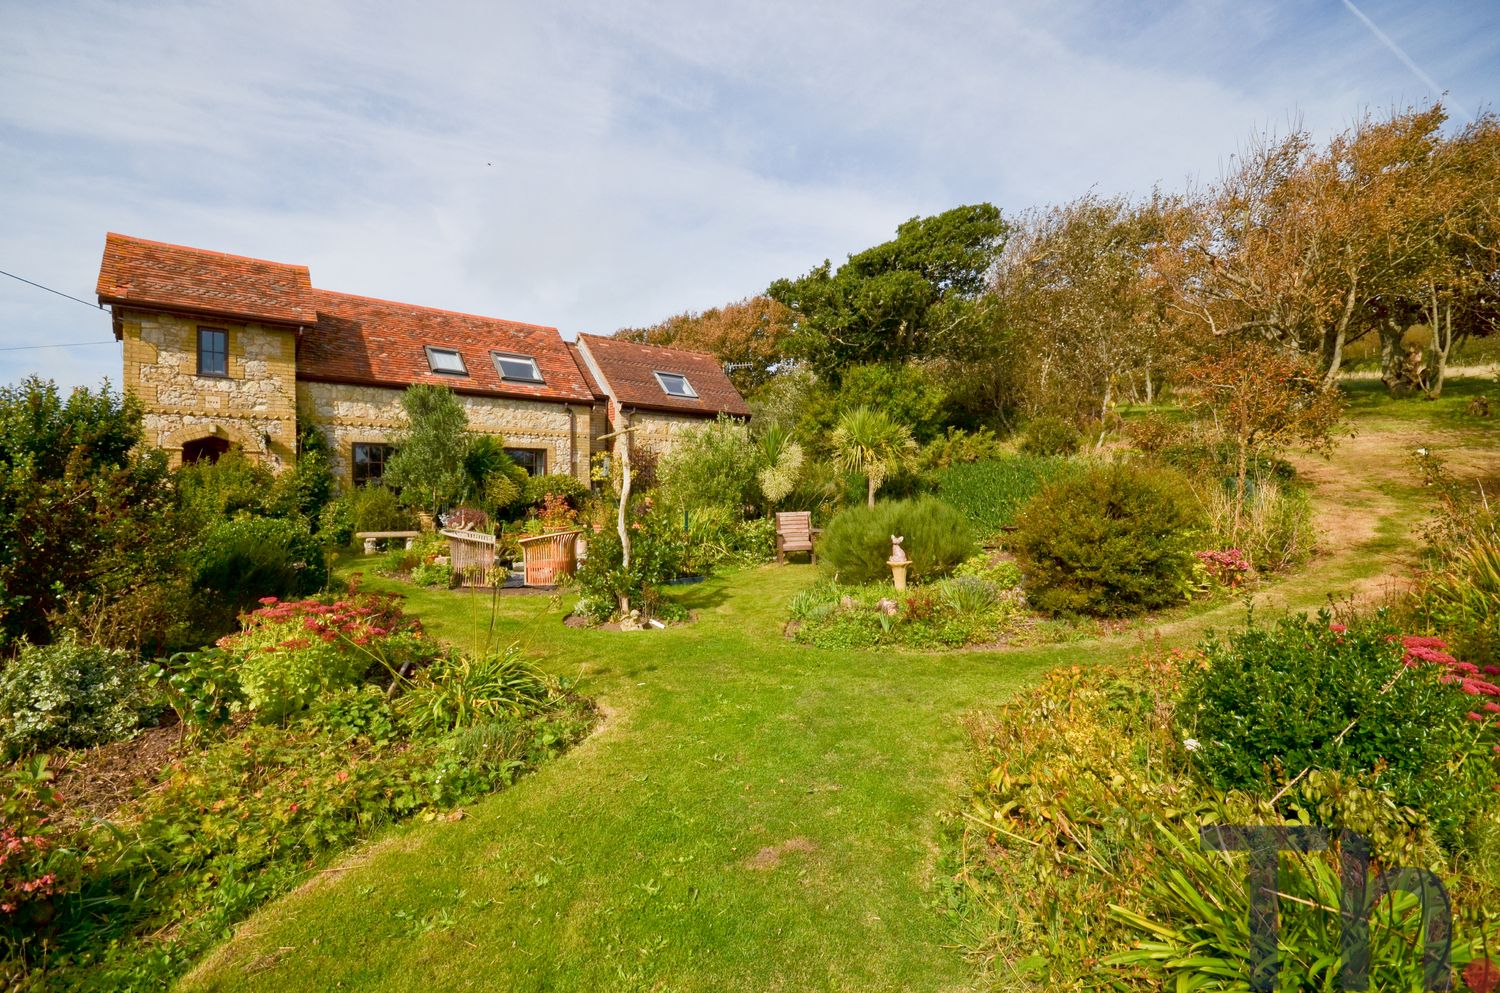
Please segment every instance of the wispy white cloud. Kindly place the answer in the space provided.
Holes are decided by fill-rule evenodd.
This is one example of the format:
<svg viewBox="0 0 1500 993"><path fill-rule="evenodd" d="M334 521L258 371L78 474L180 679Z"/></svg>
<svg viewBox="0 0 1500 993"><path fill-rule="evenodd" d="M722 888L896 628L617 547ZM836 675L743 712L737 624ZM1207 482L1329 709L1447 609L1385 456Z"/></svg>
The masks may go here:
<svg viewBox="0 0 1500 993"><path fill-rule="evenodd" d="M1221 159L1253 128L1277 126L1294 113L1322 133L1342 127L1366 105L1386 106L1407 97L1370 56L1383 50L1341 10L1207 0L1124 5L1096 2L918 4L891 0L872 3L709 5L678 0L628 5L596 0L560 5L168 2L124 5L98 0L9 3L0 24L0 265L87 297L106 229L308 264L318 285L558 325L567 333L645 323L685 308L711 306L882 239L904 218L986 198L1011 211L1096 188L1126 192L1214 177ZM1417 21L1365 5L1433 71L1469 93L1493 89L1500 23L1449 25ZM0 280L0 345L108 336L107 320L79 306ZM105 348L0 354L0 381L34 369L71 383L118 375L118 353Z"/></svg>

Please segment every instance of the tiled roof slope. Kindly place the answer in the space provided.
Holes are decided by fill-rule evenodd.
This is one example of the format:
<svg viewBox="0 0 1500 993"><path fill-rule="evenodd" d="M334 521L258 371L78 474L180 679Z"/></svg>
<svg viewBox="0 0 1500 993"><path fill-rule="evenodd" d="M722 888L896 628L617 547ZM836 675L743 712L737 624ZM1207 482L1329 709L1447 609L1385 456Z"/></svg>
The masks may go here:
<svg viewBox="0 0 1500 993"><path fill-rule="evenodd" d="M591 403L595 396L556 329L322 290L311 290L310 295L316 310L316 321L302 336L297 357L298 379L397 387L415 383L431 383L447 386L459 392L566 402ZM502 381L490 354L491 350L533 356L545 382L537 384ZM431 373L424 347L458 349L468 370L467 377Z"/></svg>
<svg viewBox="0 0 1500 993"><path fill-rule="evenodd" d="M569 342L568 348L575 361L579 370L592 392L596 400L604 400L608 397L603 388L594 375L580 349L577 342Z"/></svg>
<svg viewBox="0 0 1500 993"><path fill-rule="evenodd" d="M97 290L101 303L179 310L197 314L305 326L316 318L308 297L310 284L308 268L107 233Z"/></svg>
<svg viewBox="0 0 1500 993"><path fill-rule="evenodd" d="M712 416L720 412L749 417L750 409L728 378L716 357L709 354L660 346L645 345L614 338L580 334L579 342L594 360L617 401L624 406ZM656 371L677 373L685 376L697 394L697 398L683 398L667 395L654 375Z"/></svg>

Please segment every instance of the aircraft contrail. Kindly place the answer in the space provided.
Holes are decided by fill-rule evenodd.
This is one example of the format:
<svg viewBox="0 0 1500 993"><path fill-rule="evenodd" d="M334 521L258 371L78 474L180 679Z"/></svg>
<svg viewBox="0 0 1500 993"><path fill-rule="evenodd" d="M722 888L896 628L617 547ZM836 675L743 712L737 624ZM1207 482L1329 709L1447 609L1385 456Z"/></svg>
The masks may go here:
<svg viewBox="0 0 1500 993"><path fill-rule="evenodd" d="M1372 34L1436 95L1444 94L1444 89L1428 74L1389 36L1383 31L1351 0L1342 0L1344 6L1366 26ZM1455 108L1468 120L1473 118L1460 108Z"/></svg>

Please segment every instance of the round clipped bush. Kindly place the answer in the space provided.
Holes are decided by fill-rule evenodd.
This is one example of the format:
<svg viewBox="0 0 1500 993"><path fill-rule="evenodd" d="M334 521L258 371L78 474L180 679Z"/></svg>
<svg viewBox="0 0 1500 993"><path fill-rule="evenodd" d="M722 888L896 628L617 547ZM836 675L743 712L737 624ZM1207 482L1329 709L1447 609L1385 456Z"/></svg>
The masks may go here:
<svg viewBox="0 0 1500 993"><path fill-rule="evenodd" d="M1056 416L1044 415L1029 422L1024 429L1020 450L1023 454L1046 456L1063 456L1075 454L1082 446L1083 436L1074 425Z"/></svg>
<svg viewBox="0 0 1500 993"><path fill-rule="evenodd" d="M904 536L903 548L910 559L908 577L919 582L947 575L975 550L968 523L960 512L933 496L916 499L881 503L873 507L853 507L833 517L817 543L817 555L824 569L845 584L865 584L889 579L892 573L887 563L892 551L891 536Z"/></svg>
<svg viewBox="0 0 1500 993"><path fill-rule="evenodd" d="M1206 526L1185 479L1166 469L1105 463L1062 478L1043 489L1026 505L1018 519L1014 546L1025 576L1024 587L1030 602L1047 613L1065 615L1124 616L1183 602L1190 591L1197 536Z"/></svg>

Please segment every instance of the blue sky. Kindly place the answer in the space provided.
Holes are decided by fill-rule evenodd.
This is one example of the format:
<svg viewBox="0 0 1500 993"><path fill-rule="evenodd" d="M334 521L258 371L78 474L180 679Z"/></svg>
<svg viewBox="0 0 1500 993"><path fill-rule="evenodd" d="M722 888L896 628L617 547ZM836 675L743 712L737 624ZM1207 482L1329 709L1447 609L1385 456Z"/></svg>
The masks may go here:
<svg viewBox="0 0 1500 993"><path fill-rule="evenodd" d="M1087 192L1136 192L1208 183L1251 132L1302 123L1321 136L1345 128L1360 114L1447 95L1456 119L1490 108L1500 94L1500 3L1407 4L1384 0L1285 2L820 3L372 3L266 0L238 3L0 2L0 268L90 300L106 230L309 265L316 286L601 333L754 294L771 281L886 239L902 219L986 199L1010 213ZM110 339L107 315L0 277L0 348ZM70 386L120 378L118 345L0 351L0 383L35 371Z"/></svg>

